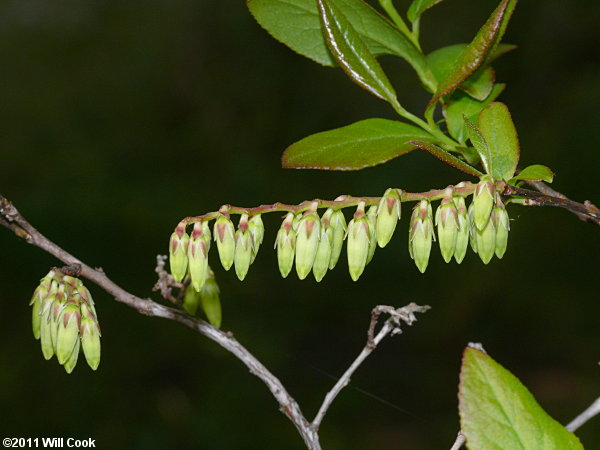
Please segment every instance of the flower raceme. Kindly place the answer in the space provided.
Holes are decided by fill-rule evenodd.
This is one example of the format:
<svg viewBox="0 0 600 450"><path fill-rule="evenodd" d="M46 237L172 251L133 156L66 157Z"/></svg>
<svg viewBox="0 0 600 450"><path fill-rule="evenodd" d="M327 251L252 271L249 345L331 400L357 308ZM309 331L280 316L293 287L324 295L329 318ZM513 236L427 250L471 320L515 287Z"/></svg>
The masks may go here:
<svg viewBox="0 0 600 450"><path fill-rule="evenodd" d="M207 277L211 235L209 221L214 220L213 233L222 266L228 271L233 265L239 280L245 279L264 239L263 213L282 211L286 213L275 240L279 270L283 278L288 276L295 263L297 276L304 280L311 272L318 283L338 263L345 240L349 273L354 281L358 280L373 257L377 246L384 247L391 241L400 218L402 201L418 201L410 218L408 250L419 271L424 272L427 268L433 243L437 240L443 260L448 263L453 259L460 264L463 260L470 242L472 248L486 265L495 254L500 259L506 251L509 227L509 218L494 181L486 174L478 184L463 182L440 191L431 191L421 194L410 194L398 189L387 189L381 198L356 198L342 195L333 201L316 200L293 206L278 203L255 208L238 208L225 205L217 212L183 220L171 235L169 248L171 269L174 280L180 282L189 277L193 288L200 293ZM356 207L352 220L347 224L343 208ZM230 214L241 214L236 230ZM431 202L441 200L434 217ZM474 199L467 210L466 198L472 195ZM327 207L325 212L319 217L318 208ZM188 235L185 228L192 224L192 233Z"/></svg>
<svg viewBox="0 0 600 450"><path fill-rule="evenodd" d="M100 338L101 334L93 299L89 291L78 278L65 274L61 269L53 268L40 282L34 293L30 302L32 309L32 326L34 337L40 340L43 355L48 361L56 354L58 362L65 368L67 373L71 373L76 365L81 348L88 364L93 370L97 370L100 360Z"/></svg>

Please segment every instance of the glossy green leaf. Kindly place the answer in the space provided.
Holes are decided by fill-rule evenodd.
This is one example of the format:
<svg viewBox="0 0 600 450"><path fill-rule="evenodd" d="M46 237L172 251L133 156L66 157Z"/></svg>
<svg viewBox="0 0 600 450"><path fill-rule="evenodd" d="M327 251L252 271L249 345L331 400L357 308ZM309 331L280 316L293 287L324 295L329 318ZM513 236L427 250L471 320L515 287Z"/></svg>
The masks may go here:
<svg viewBox="0 0 600 450"><path fill-rule="evenodd" d="M466 439L467 449L472 450L502 449L519 450L582 450L583 448L577 437L548 415L536 401L534 397L516 377L481 350L468 347L464 353L460 377L459 396L459 408L461 423L461 429Z"/></svg>
<svg viewBox="0 0 600 450"><path fill-rule="evenodd" d="M506 105L499 102L492 102L479 113L478 125L482 135L486 142L490 152L492 164L490 175L497 179L508 180L512 178L515 172L519 159L520 154L518 136L509 111Z"/></svg>
<svg viewBox="0 0 600 450"><path fill-rule="evenodd" d="M248 0L247 4L250 11L259 24L264 28L276 39L298 53L326 66L336 66L336 61L329 51L322 32L316 0ZM376 56L387 54L401 56L412 66L425 86L433 92L436 87L436 82L427 65L425 58L419 51L395 26L362 0L336 0L336 5L360 35L371 53Z"/></svg>
<svg viewBox="0 0 600 450"><path fill-rule="evenodd" d="M467 46L467 44L462 43L460 44L455 44L437 49L427 55L427 61L434 75L438 81L441 81L449 75L455 64L457 59L459 58ZM516 48L516 46L511 44L500 44L486 61L488 65L500 57Z"/></svg>
<svg viewBox="0 0 600 450"><path fill-rule="evenodd" d="M470 120L466 116L462 116L466 126L469 138L480 157L482 163L487 174L493 175L493 161L490 149L486 141L479 128Z"/></svg>
<svg viewBox="0 0 600 450"><path fill-rule="evenodd" d="M293 144L286 149L282 157L282 167L287 168L333 170L357 170L380 164L414 150L415 146L407 143L412 140L433 140L433 137L418 127L405 123L391 120L374 118L357 122L347 126L311 135Z"/></svg>
<svg viewBox="0 0 600 450"><path fill-rule="evenodd" d="M446 98L443 111L449 133L454 138L458 140L461 144L465 143L468 137L467 131L463 116L465 116L473 122L477 121L478 115L481 110L498 97L505 88L505 84L495 84L490 94L483 102L474 99L465 93L457 90Z"/></svg>
<svg viewBox="0 0 600 450"><path fill-rule="evenodd" d="M480 101L484 101L490 94L493 88L495 80L495 70L491 67L481 67L462 83L460 89L464 91L473 98Z"/></svg>
<svg viewBox="0 0 600 450"><path fill-rule="evenodd" d="M330 51L343 71L357 84L374 95L387 101L393 105L398 105L395 91L383 70L360 36L354 29L351 24L337 7L332 0L317 0L321 21L321 27Z"/></svg>
<svg viewBox="0 0 600 450"><path fill-rule="evenodd" d="M423 12L441 2L443 0L413 0L407 12L407 16L410 21L413 22L419 18Z"/></svg>
<svg viewBox="0 0 600 450"><path fill-rule="evenodd" d="M516 4L516 0L502 0L499 6L494 11L472 41L461 53L453 64L451 69L447 75L440 81L436 93L428 104L427 108L431 107L441 98L454 90L458 87L481 66L488 61L488 59L494 52L498 45L506 27L508 21Z"/></svg>
<svg viewBox="0 0 600 450"><path fill-rule="evenodd" d="M428 152L444 162L468 174L478 177L484 175L479 171L440 147L434 144L428 142L418 141L415 140L408 143Z"/></svg>
<svg viewBox="0 0 600 450"><path fill-rule="evenodd" d="M512 183L519 180L538 181L544 181L552 184L554 174L551 169L546 166L542 165L530 165L522 170L508 182Z"/></svg>

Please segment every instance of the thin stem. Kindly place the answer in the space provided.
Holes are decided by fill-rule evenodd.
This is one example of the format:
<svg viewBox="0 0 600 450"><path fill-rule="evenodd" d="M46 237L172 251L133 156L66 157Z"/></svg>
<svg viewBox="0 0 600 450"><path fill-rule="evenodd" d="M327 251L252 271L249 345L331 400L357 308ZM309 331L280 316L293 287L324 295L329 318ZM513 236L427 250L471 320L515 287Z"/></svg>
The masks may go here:
<svg viewBox="0 0 600 450"><path fill-rule="evenodd" d="M415 312L425 312L431 308L427 305L422 306L412 303L404 307L397 309L393 307L384 305L378 305L373 309L371 321L368 330L368 337L366 345L358 356L326 395L322 404L311 425L312 430L318 431L321 423L331 405L342 389L348 385L353 374L364 361L375 349L380 342L389 334L401 334L400 321L404 322L409 325L416 321ZM391 316L386 320L378 333L374 337L374 330L381 313L386 313Z"/></svg>
<svg viewBox="0 0 600 450"><path fill-rule="evenodd" d="M366 206L378 205L382 197L356 197L348 195L343 195L333 200L327 200L317 199L306 201L296 205L286 204L279 202L267 205L261 205L257 207L241 207L229 205L223 205L220 210L207 213L199 216L187 217L180 222L180 224L187 225L201 221L211 220L217 218L221 213L234 214L246 214L251 215L275 212L291 212L295 214L301 213L307 211L312 208L329 208L338 209L357 206L359 203L364 202ZM396 189L400 195L400 202L410 202L424 200L434 201L442 199L446 194L446 188L442 189L435 189L424 192L412 193ZM465 181L451 187L452 187L454 195L465 196L471 195L475 188L475 184ZM498 186L499 192L504 188L504 183Z"/></svg>
<svg viewBox="0 0 600 450"><path fill-rule="evenodd" d="M434 122L428 123L417 116L411 113L401 106L398 102L394 102L392 105L395 111L402 117L414 123L438 139L442 143L454 148L459 145L458 143L442 132L439 128Z"/></svg>
<svg viewBox="0 0 600 450"><path fill-rule="evenodd" d="M457 437L450 450L458 450L463 446L465 442L465 438L462 432L463 431L459 431L457 435Z"/></svg>
<svg viewBox="0 0 600 450"><path fill-rule="evenodd" d="M576 431L580 427L588 421L600 413L600 396L583 412L580 414L568 424L566 425L566 429L572 432Z"/></svg>
<svg viewBox="0 0 600 450"><path fill-rule="evenodd" d="M404 21L395 8L393 4L392 0L379 0L379 2L382 7L398 28L413 44L417 49L421 52L420 44L418 38L418 34L414 35L409 29Z"/></svg>
<svg viewBox="0 0 600 450"><path fill-rule="evenodd" d="M415 37L415 39L419 40L420 32L420 17L419 17L413 22L412 27L412 33Z"/></svg>

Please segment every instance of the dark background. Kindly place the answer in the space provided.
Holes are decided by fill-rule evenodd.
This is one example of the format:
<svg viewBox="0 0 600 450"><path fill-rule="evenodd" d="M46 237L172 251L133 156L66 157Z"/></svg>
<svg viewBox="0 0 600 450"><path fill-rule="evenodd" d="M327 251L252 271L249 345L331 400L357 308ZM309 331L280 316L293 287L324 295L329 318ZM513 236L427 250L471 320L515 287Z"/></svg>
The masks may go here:
<svg viewBox="0 0 600 450"><path fill-rule="evenodd" d="M277 201L296 202L316 197L333 198L339 194L378 195L390 186L416 191L457 183L464 175L417 151L383 166L352 173L281 170L278 159L285 146L309 134L370 117L395 118L390 107L353 85L339 70L323 68L274 41L253 20L242 1L170 0L71 1L5 0L0 4L0 189L43 233L91 265L100 266L118 283L142 297L153 296L155 255L167 252L167 238L180 218L217 209L223 203L250 206ZM344 261L320 283L280 278L272 245L280 218L266 217L266 242L243 284L213 260L222 293L225 329L230 330L285 383L309 417L313 417L324 394L363 346L371 308L377 304L403 305L413 300L434 307L402 336L388 339L358 371L322 424L322 443L326 449L449 449L458 428L457 385L462 350L468 341L481 341L492 356L520 377L550 414L564 424L590 404L600 393L598 271L600 231L563 210L514 207L508 208L513 220L507 256L484 266L471 251L462 265L444 264L435 247L427 273L419 275L406 250L407 208L393 242L378 253L357 284L351 281ZM2 437L52 436L94 438L100 448L129 449L198 448L209 449L302 448L302 442L267 390L241 363L210 341L177 324L140 315L91 285L103 329L102 364L94 374L82 359L69 377L54 359L47 363L31 334L28 301L38 280L57 261L0 229L0 433ZM519 3L505 39L520 48L497 62L498 80L509 84L501 99L510 106L522 143L522 164L543 163L556 170L555 187L577 200L598 201L599 9L597 0L530 0ZM469 40L495 5L495 1L448 0L427 13L422 22L424 50ZM388 57L381 59L407 109L419 113L427 100L407 64ZM598 418L577 432L587 448L600 448L600 423Z"/></svg>

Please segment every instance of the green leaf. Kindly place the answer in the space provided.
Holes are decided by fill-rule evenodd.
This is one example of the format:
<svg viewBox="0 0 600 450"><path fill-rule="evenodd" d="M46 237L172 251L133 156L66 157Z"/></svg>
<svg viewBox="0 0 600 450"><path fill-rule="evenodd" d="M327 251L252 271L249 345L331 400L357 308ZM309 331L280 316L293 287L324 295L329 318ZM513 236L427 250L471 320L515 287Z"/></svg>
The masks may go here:
<svg viewBox="0 0 600 450"><path fill-rule="evenodd" d="M508 21L516 4L516 0L502 0L500 4L488 19L484 25L479 31L472 42L464 49L453 64L452 68L446 76L439 83L436 93L427 106L428 109L434 105L439 99L453 91L458 87L481 66L488 61L489 57L494 53L500 41L506 27Z"/></svg>
<svg viewBox="0 0 600 450"><path fill-rule="evenodd" d="M358 170L380 164L414 150L415 146L407 143L413 139L426 140L433 140L432 136L416 126L393 120L374 118L357 122L347 126L311 135L293 144L286 149L282 157L282 167L287 168L333 170Z"/></svg>
<svg viewBox="0 0 600 450"><path fill-rule="evenodd" d="M343 14L335 5L332 0L317 0L321 21L321 27L330 51L344 72L359 86L395 106L399 105L394 89L381 67L364 42Z"/></svg>
<svg viewBox="0 0 600 450"><path fill-rule="evenodd" d="M486 142L490 152L491 156L492 165L490 174L496 179L507 180L511 179L515 172L519 159L520 154L518 137L509 110L505 104L498 102L491 103L480 112L478 125L482 135Z"/></svg>
<svg viewBox="0 0 600 450"><path fill-rule="evenodd" d="M467 348L464 353L460 377L459 396L459 408L461 423L461 429L466 439L467 448L471 450L501 449L522 450L584 450L577 437L552 418L543 410L529 391L517 378L482 351L472 348Z"/></svg>
<svg viewBox="0 0 600 450"><path fill-rule="evenodd" d="M277 40L283 43L296 52L326 66L336 66L336 61L329 51L321 29L319 14L316 0L248 0L247 4L250 11L259 24L264 28ZM395 26L362 0L336 0L336 4L366 44L370 52L375 56L387 54L399 56L406 60L416 71L421 81L430 91L435 92L436 82L427 65L425 58L413 44Z"/></svg>
<svg viewBox="0 0 600 450"><path fill-rule="evenodd" d="M464 91L476 100L483 101L489 96L493 88L495 80L495 70L491 67L482 67L464 81L460 87L460 89Z"/></svg>
<svg viewBox="0 0 600 450"><path fill-rule="evenodd" d="M413 0L413 1L409 8L407 12L407 16L410 21L413 22L419 18L423 12L441 2L443 0Z"/></svg>
<svg viewBox="0 0 600 450"><path fill-rule="evenodd" d="M454 156L437 145L428 142L418 141L411 141L408 143L428 152L444 162L468 174L479 177L483 175L482 173L470 165Z"/></svg>
<svg viewBox="0 0 600 450"><path fill-rule="evenodd" d="M486 173L491 175L493 172L493 161L491 152L486 141L479 128L470 120L466 116L462 116L465 123L470 140L480 157Z"/></svg>
<svg viewBox="0 0 600 450"><path fill-rule="evenodd" d="M515 176L509 180L509 183L513 184L514 182L519 180L540 181L544 181L550 183L553 181L554 173L547 167L543 165L530 165L522 170Z"/></svg>
<svg viewBox="0 0 600 450"><path fill-rule="evenodd" d="M474 99L462 91L456 91L447 97L443 111L449 133L463 145L466 141L468 136L466 126L463 117L464 115L473 122L476 122L480 111L499 96L505 88L505 84L495 84L490 94L483 102Z"/></svg>
<svg viewBox="0 0 600 450"><path fill-rule="evenodd" d="M449 75L455 64L457 59L459 58L466 48L467 44L461 43L459 44L455 44L437 49L428 54L426 58L429 65L435 77L439 81L441 81ZM516 48L516 46L511 44L500 44L486 61L486 65L488 65L500 57Z"/></svg>

